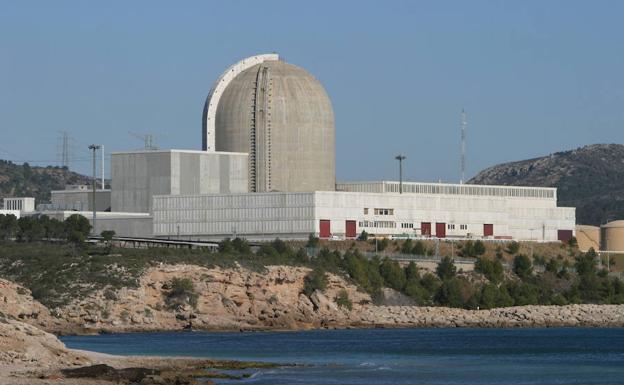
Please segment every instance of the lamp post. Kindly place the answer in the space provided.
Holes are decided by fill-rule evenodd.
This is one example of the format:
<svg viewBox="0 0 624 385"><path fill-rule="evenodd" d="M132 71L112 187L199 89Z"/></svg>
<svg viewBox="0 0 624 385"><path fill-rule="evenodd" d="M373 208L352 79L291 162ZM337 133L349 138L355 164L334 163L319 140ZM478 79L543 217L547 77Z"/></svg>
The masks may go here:
<svg viewBox="0 0 624 385"><path fill-rule="evenodd" d="M92 230L94 235L96 235L96 190L97 186L96 185L97 181L96 166L96 153L99 148L100 150L100 145L93 144L88 146L89 150L93 150L93 167L92 194L93 192L92 201L92 209L93 213L92 224Z"/></svg>
<svg viewBox="0 0 624 385"><path fill-rule="evenodd" d="M399 193L402 194L402 161L406 159L406 156L401 155L397 155L396 157L395 155L395 159L399 161Z"/></svg>

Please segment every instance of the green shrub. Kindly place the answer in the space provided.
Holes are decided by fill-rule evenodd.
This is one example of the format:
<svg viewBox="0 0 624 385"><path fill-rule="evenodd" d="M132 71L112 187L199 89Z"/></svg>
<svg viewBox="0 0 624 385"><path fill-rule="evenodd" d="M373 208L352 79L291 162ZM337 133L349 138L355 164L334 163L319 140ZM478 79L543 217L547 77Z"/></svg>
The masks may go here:
<svg viewBox="0 0 624 385"><path fill-rule="evenodd" d="M520 244L514 240L507 245L506 252L509 254L514 255L518 253L520 248Z"/></svg>
<svg viewBox="0 0 624 385"><path fill-rule="evenodd" d="M335 298L335 301L338 306L345 308L351 311L353 306L352 302L349 297L348 292L344 289L342 289Z"/></svg>
<svg viewBox="0 0 624 385"><path fill-rule="evenodd" d="M171 309L178 309L187 304L195 308L197 307L198 296L195 292L194 286L192 280L188 278L182 278L174 277L170 283L170 290L166 298L167 305Z"/></svg>
<svg viewBox="0 0 624 385"><path fill-rule="evenodd" d="M325 270L319 267L317 267L308 273L305 278L304 281L303 293L308 296L310 296L317 290L321 291L321 292L325 290L327 285L327 279Z"/></svg>

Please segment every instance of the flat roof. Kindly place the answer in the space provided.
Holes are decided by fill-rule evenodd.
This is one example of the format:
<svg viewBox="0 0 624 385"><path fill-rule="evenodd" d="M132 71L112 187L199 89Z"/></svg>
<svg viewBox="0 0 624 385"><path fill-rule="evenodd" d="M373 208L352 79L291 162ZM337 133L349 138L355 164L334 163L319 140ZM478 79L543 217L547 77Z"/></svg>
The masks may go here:
<svg viewBox="0 0 624 385"><path fill-rule="evenodd" d="M155 150L137 150L125 151L111 152L111 155L132 154L158 153L181 153L204 154L227 155L249 155L245 152L236 152L214 151L191 150L181 149L157 149Z"/></svg>

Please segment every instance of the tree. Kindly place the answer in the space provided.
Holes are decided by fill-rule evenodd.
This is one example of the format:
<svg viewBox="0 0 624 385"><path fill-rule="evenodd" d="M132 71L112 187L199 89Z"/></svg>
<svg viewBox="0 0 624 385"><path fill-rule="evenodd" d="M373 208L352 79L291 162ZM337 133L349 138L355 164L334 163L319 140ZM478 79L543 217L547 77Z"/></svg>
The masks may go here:
<svg viewBox="0 0 624 385"><path fill-rule="evenodd" d="M306 246L307 247L312 248L316 248L318 247L320 243L320 239L313 234L309 234L308 240Z"/></svg>
<svg viewBox="0 0 624 385"><path fill-rule="evenodd" d="M251 254L251 248L248 241L239 237L236 237L232 242L232 247L239 253L244 255L248 255Z"/></svg>
<svg viewBox="0 0 624 385"><path fill-rule="evenodd" d="M234 250L231 239L230 238L226 238L219 242L218 247L219 252L223 254L231 254Z"/></svg>
<svg viewBox="0 0 624 385"><path fill-rule="evenodd" d="M440 279L444 281L454 277L456 273L456 268L453 259L448 256L444 256L438 264L436 269L436 273Z"/></svg>
<svg viewBox="0 0 624 385"><path fill-rule="evenodd" d="M406 279L404 271L398 263L397 261L392 260L386 257L382 262L379 269L381 275L388 286L398 291L402 291L405 285Z"/></svg>
<svg viewBox="0 0 624 385"><path fill-rule="evenodd" d="M27 217L21 217L17 220L18 230L17 235L17 239L22 242L32 242L41 240L45 234L45 229L42 225L38 218L29 216Z"/></svg>
<svg viewBox="0 0 624 385"><path fill-rule="evenodd" d="M426 255L427 250L424 244L421 240L417 240L414 244L414 247L412 251L412 254L419 255Z"/></svg>
<svg viewBox="0 0 624 385"><path fill-rule="evenodd" d="M404 241L401 246L401 253L404 254L408 254L412 253L413 248L412 241L411 239L408 239Z"/></svg>
<svg viewBox="0 0 624 385"><path fill-rule="evenodd" d="M64 221L65 233L68 238L71 236L75 238L74 232L78 233L84 238L88 237L91 231L92 227L87 218L81 215L77 214L73 214Z"/></svg>
<svg viewBox="0 0 624 385"><path fill-rule="evenodd" d="M484 254L485 254L486 250L484 243L480 240L476 240L473 247L474 253L476 256L480 256Z"/></svg>
<svg viewBox="0 0 624 385"><path fill-rule="evenodd" d="M419 269L417 265L416 265L414 261L411 261L405 269L405 275L407 280L415 279L418 280L420 279Z"/></svg>
<svg viewBox="0 0 624 385"><path fill-rule="evenodd" d="M513 265L513 269L515 274L522 279L525 279L532 275L533 270L530 258L524 255L518 255L514 258Z"/></svg>
<svg viewBox="0 0 624 385"><path fill-rule="evenodd" d="M495 283L501 282L503 278L503 266L499 260L495 260L493 261L483 257L479 257L475 263L475 271L483 274L490 282Z"/></svg>
<svg viewBox="0 0 624 385"><path fill-rule="evenodd" d="M520 248L520 244L518 242L514 241L511 241L507 246L506 252L509 254L514 255L518 253Z"/></svg>
<svg viewBox="0 0 624 385"><path fill-rule="evenodd" d="M105 243L107 251L109 254L112 247L112 241L115 236L115 231L111 230L103 230L100 235Z"/></svg>
<svg viewBox="0 0 624 385"><path fill-rule="evenodd" d="M475 297L475 288L467 279L460 277L455 277L443 282L438 291L435 298L437 303L444 306L464 308L475 308L477 305L477 301Z"/></svg>
<svg viewBox="0 0 624 385"><path fill-rule="evenodd" d="M6 215L0 215L0 240L7 240L11 239L16 236L19 229L17 218L11 214Z"/></svg>
<svg viewBox="0 0 624 385"><path fill-rule="evenodd" d="M362 231L357 239L358 240L363 241L367 241L368 239L368 233L364 230L362 230Z"/></svg>
<svg viewBox="0 0 624 385"><path fill-rule="evenodd" d="M570 248L574 249L578 248L578 242L576 237L571 237L567 243Z"/></svg>

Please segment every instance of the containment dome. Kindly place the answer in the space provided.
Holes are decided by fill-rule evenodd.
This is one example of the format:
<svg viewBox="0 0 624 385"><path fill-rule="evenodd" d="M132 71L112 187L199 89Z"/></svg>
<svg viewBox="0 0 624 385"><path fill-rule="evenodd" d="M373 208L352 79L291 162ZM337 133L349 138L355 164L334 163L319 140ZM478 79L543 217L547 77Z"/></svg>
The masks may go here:
<svg viewBox="0 0 624 385"><path fill-rule="evenodd" d="M221 91L218 82L213 88L204 108L204 138L210 138L210 129L214 130L214 151L245 152L249 153L249 183L251 192L279 191L294 192L298 191L335 190L335 134L333 110L330 100L321 84L303 68L278 60L276 55L262 55L246 59L246 64L232 67L221 76ZM204 139L204 150L211 150Z"/></svg>

